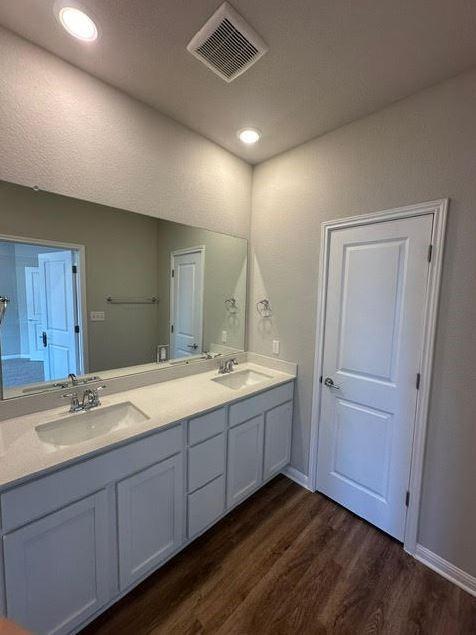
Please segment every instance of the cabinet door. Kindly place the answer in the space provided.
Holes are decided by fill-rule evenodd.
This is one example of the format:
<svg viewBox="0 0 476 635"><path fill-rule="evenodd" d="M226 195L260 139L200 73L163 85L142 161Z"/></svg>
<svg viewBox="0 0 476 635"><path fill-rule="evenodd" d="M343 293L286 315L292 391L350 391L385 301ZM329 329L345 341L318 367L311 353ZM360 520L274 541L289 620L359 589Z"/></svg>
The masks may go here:
<svg viewBox="0 0 476 635"><path fill-rule="evenodd" d="M184 502L182 454L178 454L122 481L118 485L118 507L120 586L124 589L164 560L180 546L183 532L182 523Z"/></svg>
<svg viewBox="0 0 476 635"><path fill-rule="evenodd" d="M258 487L262 480L263 448L263 431L264 419L263 415L259 415L229 430L228 449L228 471L227 494L227 506L231 507L245 498Z"/></svg>
<svg viewBox="0 0 476 635"><path fill-rule="evenodd" d="M287 402L268 411L265 415L265 431L264 454L264 480L279 472L290 461L292 422L293 406L292 402Z"/></svg>
<svg viewBox="0 0 476 635"><path fill-rule="evenodd" d="M43 634L53 634L67 633L100 608L109 598L108 533L108 512L106 491L102 490L5 536L4 545L7 609L8 616L33 632Z"/></svg>

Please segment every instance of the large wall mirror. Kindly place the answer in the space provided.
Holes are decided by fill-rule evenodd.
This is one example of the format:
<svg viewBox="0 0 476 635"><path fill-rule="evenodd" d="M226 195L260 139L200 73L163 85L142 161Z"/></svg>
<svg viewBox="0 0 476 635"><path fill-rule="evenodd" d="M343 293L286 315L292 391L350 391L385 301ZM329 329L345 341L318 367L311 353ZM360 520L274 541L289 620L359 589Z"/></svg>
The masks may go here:
<svg viewBox="0 0 476 635"><path fill-rule="evenodd" d="M157 356L160 350L168 352L169 362L244 350L247 264L247 241L240 238L12 184L0 181L0 309L1 397L5 399L63 387L70 373L80 378L92 375L104 378L156 369L163 363Z"/></svg>

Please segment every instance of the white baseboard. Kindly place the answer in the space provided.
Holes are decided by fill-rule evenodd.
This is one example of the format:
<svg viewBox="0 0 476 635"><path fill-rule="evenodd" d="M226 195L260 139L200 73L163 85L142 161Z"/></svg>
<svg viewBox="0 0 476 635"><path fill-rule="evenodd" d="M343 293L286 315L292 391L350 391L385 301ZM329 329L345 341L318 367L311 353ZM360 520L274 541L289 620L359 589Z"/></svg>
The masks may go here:
<svg viewBox="0 0 476 635"><path fill-rule="evenodd" d="M476 597L476 577L473 576L460 569L420 544L417 545L414 557L419 561L455 584L472 595Z"/></svg>
<svg viewBox="0 0 476 635"><path fill-rule="evenodd" d="M282 474L283 474L298 484L307 489L311 491L310 485L310 481L309 477L302 472L293 467L289 465L282 470Z"/></svg>

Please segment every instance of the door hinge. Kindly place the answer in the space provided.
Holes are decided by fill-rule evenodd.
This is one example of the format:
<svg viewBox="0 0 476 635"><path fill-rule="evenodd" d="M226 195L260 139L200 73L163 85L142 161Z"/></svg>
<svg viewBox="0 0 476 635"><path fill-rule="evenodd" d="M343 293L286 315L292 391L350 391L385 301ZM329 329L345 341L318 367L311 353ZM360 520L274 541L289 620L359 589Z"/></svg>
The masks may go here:
<svg viewBox="0 0 476 635"><path fill-rule="evenodd" d="M171 333L175 332L174 331L174 326L172 323L171 328Z"/></svg>
<svg viewBox="0 0 476 635"><path fill-rule="evenodd" d="M74 330L75 333L80 333L80 329L79 325L75 325Z"/></svg>
<svg viewBox="0 0 476 635"><path fill-rule="evenodd" d="M319 379L319 381L322 385L323 380L323 376L321 375Z"/></svg>
<svg viewBox="0 0 476 635"><path fill-rule="evenodd" d="M77 265L73 265L72 268L72 272L73 274L77 274Z"/></svg>
<svg viewBox="0 0 476 635"><path fill-rule="evenodd" d="M416 380L416 389L419 390L421 381L421 374L419 373L417 373Z"/></svg>
<svg viewBox="0 0 476 635"><path fill-rule="evenodd" d="M432 258L433 245L431 244L430 243L428 250L428 262L431 262Z"/></svg>
<svg viewBox="0 0 476 635"><path fill-rule="evenodd" d="M172 269L171 273L171 277L174 278L174 269Z"/></svg>
<svg viewBox="0 0 476 635"><path fill-rule="evenodd" d="M409 505L410 497L410 493L411 492L407 491L405 497L405 506L408 507Z"/></svg>

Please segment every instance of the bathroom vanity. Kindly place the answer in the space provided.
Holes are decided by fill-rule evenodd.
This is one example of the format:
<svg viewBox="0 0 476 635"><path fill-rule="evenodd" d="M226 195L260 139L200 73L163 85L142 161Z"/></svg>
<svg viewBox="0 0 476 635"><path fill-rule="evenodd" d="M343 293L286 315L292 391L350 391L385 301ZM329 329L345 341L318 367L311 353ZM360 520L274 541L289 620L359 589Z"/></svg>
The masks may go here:
<svg viewBox="0 0 476 635"><path fill-rule="evenodd" d="M86 413L67 415L67 406L0 422L0 491L2 547L1 562L2 572L1 612L36 633L71 633L79 630L284 468L289 461L295 372L284 372L246 362L227 375L218 375L216 369L102 397L102 405Z"/></svg>

